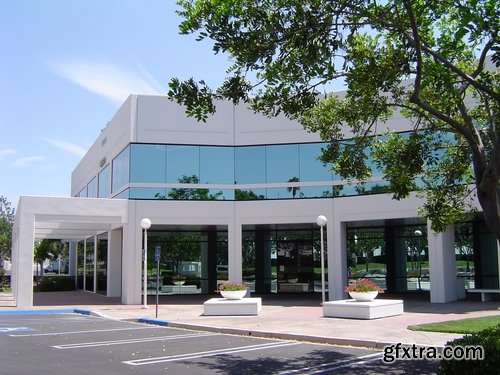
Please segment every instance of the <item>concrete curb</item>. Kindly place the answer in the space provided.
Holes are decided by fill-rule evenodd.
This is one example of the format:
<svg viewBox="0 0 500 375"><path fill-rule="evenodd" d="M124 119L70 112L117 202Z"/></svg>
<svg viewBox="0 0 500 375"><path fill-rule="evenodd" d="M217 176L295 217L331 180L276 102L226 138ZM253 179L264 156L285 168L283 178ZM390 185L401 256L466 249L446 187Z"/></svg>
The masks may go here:
<svg viewBox="0 0 500 375"><path fill-rule="evenodd" d="M92 315L92 310L87 310L75 308L66 308L64 309L36 309L28 310L8 310L0 311L0 316L17 315L41 315L58 314L62 314L75 313L85 315Z"/></svg>
<svg viewBox="0 0 500 375"><path fill-rule="evenodd" d="M286 340L298 341L314 343L336 345L367 348L382 349L387 346L398 344L411 346L414 343L405 343L386 341L360 340L358 339L331 337L297 334L291 334L254 330L247 330L238 328L234 328L211 326L201 325L186 323L171 322L163 320L151 318L140 318L138 319L129 319L129 321L134 321L139 323L154 324L176 328L227 334L243 336L248 336ZM415 345L418 346L426 346L424 345Z"/></svg>

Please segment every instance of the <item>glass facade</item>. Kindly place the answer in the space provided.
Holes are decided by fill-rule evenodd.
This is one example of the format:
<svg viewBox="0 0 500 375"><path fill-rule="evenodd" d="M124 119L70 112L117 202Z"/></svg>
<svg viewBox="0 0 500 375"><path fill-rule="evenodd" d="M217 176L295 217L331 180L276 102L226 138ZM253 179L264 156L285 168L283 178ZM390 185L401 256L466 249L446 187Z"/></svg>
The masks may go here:
<svg viewBox="0 0 500 375"><path fill-rule="evenodd" d="M99 173L98 178L98 197L101 198L107 198L110 196L111 190L111 179L110 172L111 168L109 164Z"/></svg>
<svg viewBox="0 0 500 375"><path fill-rule="evenodd" d="M210 294L216 290L218 284L228 279L228 244L227 228L208 227L203 229L191 230L187 226L184 231L172 230L148 230L148 263L147 268L148 294L155 294L158 268L155 259L155 250L158 246L160 251L159 272L159 282L158 289L159 293L164 295L179 294Z"/></svg>
<svg viewBox="0 0 500 375"><path fill-rule="evenodd" d="M114 193L118 191L122 187L129 182L130 170L130 147L126 147L112 162L112 192Z"/></svg>
<svg viewBox="0 0 500 375"><path fill-rule="evenodd" d="M269 225L243 226L242 262L243 280L249 286L252 292L261 293L306 293L321 292L321 282L320 233L316 226L308 224L300 225ZM327 251L325 247L325 277L328 281Z"/></svg>
<svg viewBox="0 0 500 375"><path fill-rule="evenodd" d="M244 146L208 146L152 144L132 144L127 147L99 174L99 178L89 184L80 192L79 196L95 196L127 199L218 200L238 200L322 198L387 192L386 182L372 182L360 185L349 185L333 174L329 165L325 165L318 159L326 143L295 144ZM195 187L200 184L217 186Z"/></svg>

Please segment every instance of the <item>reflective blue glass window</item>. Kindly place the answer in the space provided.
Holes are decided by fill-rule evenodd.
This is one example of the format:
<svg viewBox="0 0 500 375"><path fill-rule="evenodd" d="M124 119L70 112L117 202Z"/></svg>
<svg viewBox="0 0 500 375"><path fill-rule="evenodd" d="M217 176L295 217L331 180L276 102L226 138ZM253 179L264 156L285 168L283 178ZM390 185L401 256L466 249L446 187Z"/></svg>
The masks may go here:
<svg viewBox="0 0 500 375"><path fill-rule="evenodd" d="M317 158L320 156L325 145L324 143L316 143L312 144L299 144L300 168L300 181L332 181L332 174L329 166L324 166L322 162Z"/></svg>
<svg viewBox="0 0 500 375"><path fill-rule="evenodd" d="M199 146L189 146L167 145L167 182L184 182L195 183L199 182L200 159L199 150Z"/></svg>
<svg viewBox="0 0 500 375"><path fill-rule="evenodd" d="M266 178L268 183L279 182L296 182L300 181L299 161L298 152L299 149L297 144L291 145L275 145L266 147Z"/></svg>
<svg viewBox="0 0 500 375"><path fill-rule="evenodd" d="M121 192L112 198L117 199L129 199L129 189L125 189L125 190Z"/></svg>
<svg viewBox="0 0 500 375"><path fill-rule="evenodd" d="M87 186L86 186L79 192L78 197L87 197Z"/></svg>
<svg viewBox="0 0 500 375"><path fill-rule="evenodd" d="M237 200L261 200L266 199L266 189L247 189L243 190L237 189L235 190L234 191L234 199Z"/></svg>
<svg viewBox="0 0 500 375"><path fill-rule="evenodd" d="M97 179L95 176L89 183L87 186L87 197L92 198L96 198L97 196Z"/></svg>
<svg viewBox="0 0 500 375"><path fill-rule="evenodd" d="M200 148L200 183L215 183L234 184L234 147L224 147L202 146Z"/></svg>
<svg viewBox="0 0 500 375"><path fill-rule="evenodd" d="M166 181L166 145L142 144L132 144L130 152L130 182L157 182L161 183Z"/></svg>
<svg viewBox="0 0 500 375"><path fill-rule="evenodd" d="M99 173L98 178L98 197L103 198L108 198L110 194L111 191L110 186L111 183L110 178L110 166L109 164Z"/></svg>
<svg viewBox="0 0 500 375"><path fill-rule="evenodd" d="M126 147L112 162L112 191L114 192L124 185L129 182L129 159L130 151L129 153L130 148Z"/></svg>
<svg viewBox="0 0 500 375"><path fill-rule="evenodd" d="M267 188L267 199L281 199L300 198L301 196L300 189L302 188L298 187L290 187L288 188Z"/></svg>
<svg viewBox="0 0 500 375"><path fill-rule="evenodd" d="M312 187L308 186L306 187L302 186L301 188L300 186L300 197L305 198L328 198L333 196L332 187L333 186L316 186Z"/></svg>
<svg viewBox="0 0 500 375"><path fill-rule="evenodd" d="M169 189L161 188L130 188L129 191L130 189L129 197L132 199L168 199L166 190L168 190Z"/></svg>
<svg viewBox="0 0 500 375"><path fill-rule="evenodd" d="M254 183L266 183L266 176L265 163L266 157L265 146L250 146L248 147L239 147L235 148L235 181L237 184Z"/></svg>

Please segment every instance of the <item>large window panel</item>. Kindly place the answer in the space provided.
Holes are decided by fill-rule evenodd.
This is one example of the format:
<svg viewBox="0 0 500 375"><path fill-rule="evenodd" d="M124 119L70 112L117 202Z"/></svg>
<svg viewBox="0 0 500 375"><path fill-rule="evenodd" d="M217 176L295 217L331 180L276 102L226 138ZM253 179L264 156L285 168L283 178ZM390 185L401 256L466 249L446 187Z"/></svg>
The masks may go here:
<svg viewBox="0 0 500 375"><path fill-rule="evenodd" d="M114 192L129 182L129 165L130 147L126 147L112 162L112 191Z"/></svg>
<svg viewBox="0 0 500 375"><path fill-rule="evenodd" d="M108 198L111 192L111 188L110 183L111 185L110 176L110 166L109 164L99 173L98 178L98 197L101 198Z"/></svg>
<svg viewBox="0 0 500 375"><path fill-rule="evenodd" d="M129 198L132 199L169 199L167 191L170 189L160 188L134 188L134 187L129 189Z"/></svg>
<svg viewBox="0 0 500 375"><path fill-rule="evenodd" d="M87 197L92 198L97 198L97 179L95 176L90 182L87 187Z"/></svg>
<svg viewBox="0 0 500 375"><path fill-rule="evenodd" d="M299 144L300 168L300 181L332 181L332 174L330 171L328 166L324 166L322 162L318 158L321 154L325 144L321 143L316 143L312 144Z"/></svg>
<svg viewBox="0 0 500 375"><path fill-rule="evenodd" d="M235 181L237 184L256 183L266 183L266 174L265 163L266 157L265 146L252 146L250 147L239 147L235 149Z"/></svg>
<svg viewBox="0 0 500 375"><path fill-rule="evenodd" d="M299 149L297 144L291 145L282 145L266 146L266 178L268 183L279 182L296 182L300 181L299 159L298 154Z"/></svg>
<svg viewBox="0 0 500 375"><path fill-rule="evenodd" d="M199 146L189 146L167 145L167 182L171 182L176 183L176 182L191 183L199 183L200 158L199 151Z"/></svg>
<svg viewBox="0 0 500 375"><path fill-rule="evenodd" d="M166 146L164 145L136 144L131 145L130 178L131 182L156 182L160 183L166 181Z"/></svg>
<svg viewBox="0 0 500 375"><path fill-rule="evenodd" d="M200 146L200 183L213 183L234 184L234 148L229 147Z"/></svg>

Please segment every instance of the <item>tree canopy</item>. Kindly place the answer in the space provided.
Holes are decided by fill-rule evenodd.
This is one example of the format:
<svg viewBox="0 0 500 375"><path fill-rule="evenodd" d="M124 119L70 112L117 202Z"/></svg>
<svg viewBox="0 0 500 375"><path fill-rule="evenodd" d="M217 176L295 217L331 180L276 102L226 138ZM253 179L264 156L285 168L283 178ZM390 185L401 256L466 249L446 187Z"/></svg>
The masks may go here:
<svg viewBox="0 0 500 375"><path fill-rule="evenodd" d="M12 207L10 203L5 196L0 196L0 269L3 263L3 260L9 257L11 247L11 243L12 227L14 220L15 211Z"/></svg>
<svg viewBox="0 0 500 375"><path fill-rule="evenodd" d="M337 0L179 0L182 34L196 34L200 41L206 39L213 41L213 52L229 54L233 64L220 88L209 88L203 80L188 79L182 82L175 78L170 81L169 97L186 107L187 114L203 121L214 112L216 99L250 103L253 109L269 116L282 114L303 124L306 129L319 133L329 145L321 157L324 162L332 163L334 170L344 178L362 182L372 177L374 162L396 200L417 192L426 198L420 214L431 220L433 230L442 231L447 225L463 219L472 209L474 196L478 199L488 225L500 240L499 180L500 176L500 85L499 0ZM401 134L390 131L385 123L395 115L406 117L411 125L409 133ZM341 95L330 90L339 79L347 88Z"/></svg>

